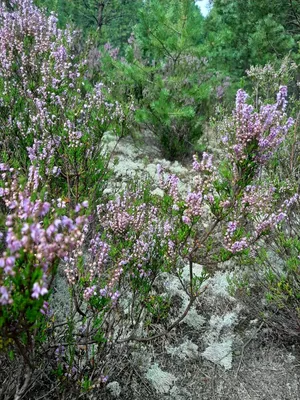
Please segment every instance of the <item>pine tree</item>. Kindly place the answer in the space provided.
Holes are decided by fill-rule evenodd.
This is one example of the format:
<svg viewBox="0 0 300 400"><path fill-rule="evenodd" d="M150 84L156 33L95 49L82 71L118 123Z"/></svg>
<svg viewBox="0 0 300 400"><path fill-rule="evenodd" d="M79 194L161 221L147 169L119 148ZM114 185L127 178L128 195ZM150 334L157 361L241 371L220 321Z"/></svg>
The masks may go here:
<svg viewBox="0 0 300 400"><path fill-rule="evenodd" d="M140 109L137 114L139 121L145 123L147 127L157 134L160 140L166 156L174 159L187 153L191 148L193 141L201 136L201 115L203 103L207 100L209 88L206 83L207 77L204 72L206 68L202 55L199 51L199 45L202 39L203 16L193 0L146 0L139 16L139 21L134 32L135 36L134 44L127 51L127 63L122 69L134 88L139 90Z"/></svg>
<svg viewBox="0 0 300 400"><path fill-rule="evenodd" d="M54 11L58 14L60 25L64 26L69 23L73 23L78 28L82 29L84 36L92 35L99 45L108 42L112 43L114 47L122 47L127 41L131 33L134 26L137 22L137 12L143 3L143 0L35 0L39 6L44 7L50 11Z"/></svg>
<svg viewBox="0 0 300 400"><path fill-rule="evenodd" d="M268 62L282 59L287 54L291 51L297 51L296 43L299 37L300 31L300 5L299 1L291 0L284 2L277 0L271 2L268 0L214 0L211 12L205 23L205 51L209 54L213 65L218 68L222 67L231 73L242 76L246 70L252 65L263 65Z"/></svg>

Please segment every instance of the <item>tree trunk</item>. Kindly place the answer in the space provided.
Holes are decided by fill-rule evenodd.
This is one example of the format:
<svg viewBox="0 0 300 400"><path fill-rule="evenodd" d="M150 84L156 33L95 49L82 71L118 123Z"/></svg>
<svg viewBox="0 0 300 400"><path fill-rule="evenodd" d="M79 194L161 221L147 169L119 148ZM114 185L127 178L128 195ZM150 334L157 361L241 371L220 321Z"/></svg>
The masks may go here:
<svg viewBox="0 0 300 400"><path fill-rule="evenodd" d="M105 5L104 1L101 1L98 6L98 14L97 23L100 33L103 25L103 14Z"/></svg>

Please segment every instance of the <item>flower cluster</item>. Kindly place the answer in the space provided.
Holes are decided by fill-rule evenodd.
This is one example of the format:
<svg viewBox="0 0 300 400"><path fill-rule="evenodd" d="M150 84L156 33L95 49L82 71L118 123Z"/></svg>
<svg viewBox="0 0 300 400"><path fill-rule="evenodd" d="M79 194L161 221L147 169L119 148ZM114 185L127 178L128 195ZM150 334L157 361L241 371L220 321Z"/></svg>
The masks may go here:
<svg viewBox="0 0 300 400"><path fill-rule="evenodd" d="M156 207L150 206L150 207L145 203L134 205L133 202L137 201L142 192L137 191L134 195L128 192L124 193L122 197L119 197L115 200L108 201L106 204L102 204L97 207L98 215L101 225L110 230L114 234L125 235L129 231L138 233L145 225L146 220L147 220L150 214L153 219L153 223L155 223L155 218L157 215L157 211Z"/></svg>
<svg viewBox="0 0 300 400"><path fill-rule="evenodd" d="M266 214L262 216L262 220L256 225L255 233L256 237L258 237L264 232L266 232L273 228L279 224L284 220L287 218L289 210L294 204L298 202L299 198L299 194L295 194L290 198L285 200L282 205L277 212L269 213L271 214Z"/></svg>
<svg viewBox="0 0 300 400"><path fill-rule="evenodd" d="M96 235L90 242L89 250L91 259L90 262L90 267L89 271L90 275L90 281L91 281L102 273L105 267L108 262L108 258L109 254L110 246L106 243L101 240L99 235Z"/></svg>
<svg viewBox="0 0 300 400"><path fill-rule="evenodd" d="M161 165L157 165L157 170L160 187L164 190L171 196L175 203L179 201L179 188L178 186L179 182L179 178L175 175L168 175L166 178L165 176L163 167Z"/></svg>
<svg viewBox="0 0 300 400"><path fill-rule="evenodd" d="M106 43L104 46L104 50L109 54L112 59L116 60L119 53L119 48L113 48L111 44L110 43Z"/></svg>
<svg viewBox="0 0 300 400"><path fill-rule="evenodd" d="M229 222L224 237L224 244L226 249L232 253L235 254L251 247L264 234L275 228L288 217L289 209L300 199L297 193L290 198L284 201L281 207L275 212L271 212L271 204L263 205L265 204L259 204L249 208L253 209L256 217L256 221L253 221L253 228L251 233L246 236L242 236L240 232L237 234L239 226L242 229L242 224L237 221L233 221ZM267 194L269 201L271 200L270 193ZM250 187L253 194L255 187Z"/></svg>
<svg viewBox="0 0 300 400"><path fill-rule="evenodd" d="M264 212L270 212L272 206L273 198L275 191L275 187L271 186L263 185L248 185L245 189L242 196L241 205L245 212L253 213L251 214L255 215L258 211L262 212L264 209Z"/></svg>
<svg viewBox="0 0 300 400"><path fill-rule="evenodd" d="M261 106L259 112L255 112L253 107L246 102L248 96L246 92L240 89L237 93L236 100L236 107L234 113L234 123L235 129L234 134L223 138L223 142L227 145L232 161L239 162L246 160L251 156L251 159L255 160L260 166L266 163L274 153L285 137L288 131L293 124L293 118L286 118L285 114L287 91L287 87L281 86L277 96L277 100L275 104L269 104Z"/></svg>
<svg viewBox="0 0 300 400"><path fill-rule="evenodd" d="M247 238L243 237L239 239L235 239L235 234L238 228L238 224L236 221L232 221L228 223L228 224L226 232L224 236L224 244L226 249L232 253L235 254L244 250L248 248L250 244Z"/></svg>
<svg viewBox="0 0 300 400"><path fill-rule="evenodd" d="M67 258L70 252L76 245L82 234L81 230L86 218L78 215L75 221L65 215L61 216L56 215L49 202L38 199L32 200L29 189L19 190L18 176L11 168L9 174L3 171L4 165L2 165L2 179L5 184L5 189L0 191L0 197L7 208L5 239L5 249L0 258L0 275L2 284L1 289L1 303L10 304L12 300L9 294L15 290L13 276L21 276L27 273L26 266L28 262L33 270L29 271L38 278L33 282L29 281L31 297L37 299L48 292L48 277L54 264L60 259Z"/></svg>
<svg viewBox="0 0 300 400"><path fill-rule="evenodd" d="M92 296L97 295L96 288L96 287L94 284L93 286L86 288L83 293L83 297L87 302Z"/></svg>
<svg viewBox="0 0 300 400"><path fill-rule="evenodd" d="M197 172L213 172L215 169L213 163L213 155L205 152L202 155L202 159L200 163L199 162L195 154L193 157L193 169Z"/></svg>
<svg viewBox="0 0 300 400"><path fill-rule="evenodd" d="M185 202L186 208L183 215L182 220L185 224L189 225L191 223L191 219L194 217L200 216L202 214L203 210L203 196L202 192L190 192L186 197Z"/></svg>
<svg viewBox="0 0 300 400"><path fill-rule="evenodd" d="M155 206L140 202L141 191L135 192L126 192L116 198L106 203L98 206L98 216L100 224L104 229L101 241L102 252L100 257L102 260L103 252L103 246L114 254L114 258L108 262L106 270L102 275L107 277L107 284L100 289L100 295L109 297L116 301L118 297L116 289L119 284L120 278L135 281L135 279L147 279L154 274L158 264L161 267L164 261L162 258L162 249L168 245L168 240L173 232L173 225L170 225Z"/></svg>

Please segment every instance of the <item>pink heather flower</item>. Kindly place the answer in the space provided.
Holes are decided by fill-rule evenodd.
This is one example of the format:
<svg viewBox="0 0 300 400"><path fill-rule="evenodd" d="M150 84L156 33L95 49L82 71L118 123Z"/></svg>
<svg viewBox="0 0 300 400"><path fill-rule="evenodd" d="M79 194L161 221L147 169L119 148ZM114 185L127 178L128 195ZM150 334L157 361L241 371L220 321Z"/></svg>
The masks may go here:
<svg viewBox="0 0 300 400"><path fill-rule="evenodd" d="M101 382L106 383L107 382L109 377L107 376L101 376L100 378Z"/></svg>
<svg viewBox="0 0 300 400"><path fill-rule="evenodd" d="M39 223L35 224L32 224L30 227L30 234L32 239L35 243L39 243L40 239L41 227Z"/></svg>
<svg viewBox="0 0 300 400"><path fill-rule="evenodd" d="M8 166L6 164L2 163L0 163L0 171L3 171L8 170Z"/></svg>
<svg viewBox="0 0 300 400"><path fill-rule="evenodd" d="M245 237L240 240L233 243L228 249L230 251L234 254L241 251L245 249L249 246L246 238Z"/></svg>
<svg viewBox="0 0 300 400"><path fill-rule="evenodd" d="M74 224L72 220L70 218L66 216L62 216L61 223L62 221L62 226L65 227L66 227L71 230L74 229Z"/></svg>
<svg viewBox="0 0 300 400"><path fill-rule="evenodd" d="M58 199L57 202L57 207L60 208L65 208L66 206L66 202L61 199Z"/></svg>
<svg viewBox="0 0 300 400"><path fill-rule="evenodd" d="M229 143L228 142L228 136L226 135L222 137L221 140L223 144Z"/></svg>
<svg viewBox="0 0 300 400"><path fill-rule="evenodd" d="M1 295L0 300L0 304L5 305L10 304L12 303L12 299L10 298L10 294L5 286L1 286L0 289L0 293Z"/></svg>
<svg viewBox="0 0 300 400"><path fill-rule="evenodd" d="M55 232L56 234L57 228L52 224L50 225L49 226L46 231L47 237L50 238Z"/></svg>
<svg viewBox="0 0 300 400"><path fill-rule="evenodd" d="M284 206L288 208L292 206L294 203L298 201L299 197L299 196L297 193L289 199L285 200L284 202Z"/></svg>
<svg viewBox="0 0 300 400"><path fill-rule="evenodd" d="M175 175L170 175L168 178L167 185L169 193L169 194L173 199L174 201L178 201L178 190L179 178Z"/></svg>
<svg viewBox="0 0 300 400"><path fill-rule="evenodd" d="M203 152L202 157L202 159L200 163L199 162L196 155L193 156L193 169L198 172L202 171L213 172L214 168L213 167L213 155L206 153L208 152Z"/></svg>
<svg viewBox="0 0 300 400"><path fill-rule="evenodd" d="M237 228L237 223L235 222L229 222L228 225L227 229L227 233L231 236L233 235Z"/></svg>
<svg viewBox="0 0 300 400"><path fill-rule="evenodd" d="M57 229L58 228L60 227L62 223L60 219L55 219L54 221L54 225Z"/></svg>
<svg viewBox="0 0 300 400"><path fill-rule="evenodd" d="M13 267L15 263L15 257L11 256L7 258L6 257L5 265L6 263L4 270L7 275L14 275L13 268Z"/></svg>
<svg viewBox="0 0 300 400"><path fill-rule="evenodd" d="M162 173L163 171L163 170L162 166L160 165L162 164L157 164L157 173L159 177Z"/></svg>
<svg viewBox="0 0 300 400"><path fill-rule="evenodd" d="M12 201L9 206L9 209L13 209L12 210L17 207L18 203L16 201Z"/></svg>
<svg viewBox="0 0 300 400"><path fill-rule="evenodd" d="M195 155L193 155L193 163L192 165L194 170L198 172L199 170L200 172L200 165L197 159L197 156Z"/></svg>
<svg viewBox="0 0 300 400"><path fill-rule="evenodd" d="M55 242L59 243L58 244L62 242L64 238L63 234L59 233L60 234L56 234L55 237Z"/></svg>
<svg viewBox="0 0 300 400"><path fill-rule="evenodd" d="M283 212L280 212L277 217L276 220L277 223L279 223L283 221L287 216L287 214Z"/></svg>
<svg viewBox="0 0 300 400"><path fill-rule="evenodd" d="M34 298L38 299L39 297L44 295L48 293L48 289L46 287L42 286L37 282L35 282L33 286L32 294L32 298Z"/></svg>
<svg viewBox="0 0 300 400"><path fill-rule="evenodd" d="M238 90L236 98L236 108L234 114L235 128L235 135L231 137L231 142L228 147L231 154L232 159L238 162L248 158L249 144L256 142L258 145L256 150L255 159L258 163L257 168L265 163L271 157L285 137L288 131L294 122L291 117L286 121L284 112L287 104L286 98L287 94L287 87L281 87L277 96L277 102L273 104L262 105L259 112L254 112L254 108L250 105L246 104L247 94L242 90Z"/></svg>
<svg viewBox="0 0 300 400"><path fill-rule="evenodd" d="M281 86L277 95L277 104L280 106L282 106L282 109L285 110L287 103L286 96L287 98L287 87L285 86Z"/></svg>
<svg viewBox="0 0 300 400"><path fill-rule="evenodd" d="M214 196L211 194L209 194L205 196L205 198L209 203L213 204L214 202Z"/></svg>
<svg viewBox="0 0 300 400"><path fill-rule="evenodd" d="M104 44L104 49L107 51L111 50L112 48L111 44L108 42Z"/></svg>
<svg viewBox="0 0 300 400"><path fill-rule="evenodd" d="M94 285L91 287L89 287L84 290L83 296L86 301L88 301L91 297L96 295L97 294L96 290L96 286Z"/></svg>
<svg viewBox="0 0 300 400"><path fill-rule="evenodd" d="M6 266L11 267L13 267L15 263L16 259L14 256L10 256L6 258Z"/></svg>
<svg viewBox="0 0 300 400"><path fill-rule="evenodd" d="M220 206L224 208L225 208L225 209L230 207L231 203L229 200L225 200L225 201L220 202Z"/></svg>
<svg viewBox="0 0 300 400"><path fill-rule="evenodd" d="M60 175L61 171L61 169L59 167L55 166L54 168L53 166L52 173L55 177L56 177Z"/></svg>
<svg viewBox="0 0 300 400"><path fill-rule="evenodd" d="M191 223L191 222L190 218L184 215L182 218L183 223L186 223L184 224L190 225Z"/></svg>
<svg viewBox="0 0 300 400"><path fill-rule="evenodd" d="M58 345L60 346L56 348L55 353L55 357L58 358L61 356L63 356L65 353L65 347L62 345Z"/></svg>
<svg viewBox="0 0 300 400"><path fill-rule="evenodd" d="M191 217L192 216L197 216L201 215L201 209L202 201L203 197L201 192L200 191L198 192L192 192L188 193L188 194L185 201L188 208L187 208L186 212L187 216Z"/></svg>
<svg viewBox="0 0 300 400"><path fill-rule="evenodd" d="M164 227L164 233L165 235L169 235L172 230L172 228L169 222L167 222L169 221L165 222Z"/></svg>
<svg viewBox="0 0 300 400"><path fill-rule="evenodd" d="M213 167L213 155L208 153L204 152L202 158L201 165L201 169L209 171L212 171Z"/></svg>
<svg viewBox="0 0 300 400"><path fill-rule="evenodd" d="M45 315L49 314L49 303L45 301L43 304L42 308L40 310L41 313Z"/></svg>
<svg viewBox="0 0 300 400"><path fill-rule="evenodd" d="M116 293L111 294L111 296L110 296L114 304L115 304L120 296L120 292L118 291L114 292Z"/></svg>
<svg viewBox="0 0 300 400"><path fill-rule="evenodd" d="M84 208L88 208L89 204L87 200L83 202L82 201L82 205Z"/></svg>

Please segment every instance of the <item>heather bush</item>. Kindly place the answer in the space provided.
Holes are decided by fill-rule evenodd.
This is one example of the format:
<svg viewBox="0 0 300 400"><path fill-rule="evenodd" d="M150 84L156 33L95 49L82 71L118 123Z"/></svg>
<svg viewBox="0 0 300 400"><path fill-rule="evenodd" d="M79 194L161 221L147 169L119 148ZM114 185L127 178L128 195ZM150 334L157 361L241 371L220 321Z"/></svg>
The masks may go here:
<svg viewBox="0 0 300 400"><path fill-rule="evenodd" d="M293 208L289 218L285 223L278 227L270 238L271 242L266 243L264 248L257 253L256 257L249 260L243 267L243 273L238 273L231 283L232 292L236 297L248 307L252 316L260 319L285 341L294 340L298 341L300 329L299 318L299 270L300 262L299 255L300 245L298 237L299 217L299 202Z"/></svg>
<svg viewBox="0 0 300 400"><path fill-rule="evenodd" d="M110 130L119 138L127 134L132 120L132 106L123 109L120 103L110 100L109 89L101 83L97 83L92 87L86 76L86 61L74 56L74 40L76 33L69 30L61 30L57 28L57 20L55 16L46 17L30 0L13 2L9 11L2 4L0 12L1 27L0 38L1 45L0 66L1 109L0 148L3 159L12 165L26 171L33 166L36 176L40 175L50 186L50 190L54 197L65 197L75 206L77 202L84 199L83 193L87 188L96 196L100 195L106 173L106 156L101 154L102 138L105 131Z"/></svg>
<svg viewBox="0 0 300 400"><path fill-rule="evenodd" d="M1 195L8 210L4 227L4 252L2 257L1 294L1 335L15 356L21 356L30 378L42 365L47 374L54 374L60 383L60 390L74 393L103 385L107 379L108 371L115 362L114 351L124 349L130 341L146 342L165 335L182 321L196 299L206 289L203 285L212 264L238 256L250 256L258 251L264 237L285 219L297 196L291 196L283 202L278 199L278 188L264 178L264 169L294 122L283 115L286 102L286 87L281 87L275 104L263 106L257 113L246 102L247 94L239 90L233 116L227 123L226 136L223 141L227 151L227 161L215 164L211 155L205 153L200 161L195 156L191 173L194 185L187 191L179 189L179 179L174 175L169 176L158 166L159 183L165 194L162 198L152 195L149 186L133 186L108 201L97 200L97 218L84 219L86 202L77 205L73 214L82 215L73 220L71 210L62 209L55 201L47 202L47 186L40 192L32 176L20 188L14 170L2 164L3 189ZM186 308L175 321L170 321L168 315L171 305L169 297L155 285L162 272L168 272L177 276L189 298ZM59 321L49 305L48 297L57 268L63 269L70 289L71 303L69 316L63 321ZM201 278L193 274L193 262L202 263L208 269ZM182 278L183 266L189 265L190 277L187 285ZM41 327L47 327L46 334L39 336ZM92 236L88 227L92 222L94 226ZM26 389L30 381L26 379L22 391ZM158 323L161 327L158 334L156 329ZM16 332L15 322L20 330Z"/></svg>
<svg viewBox="0 0 300 400"><path fill-rule="evenodd" d="M263 66L251 66L249 70L246 71L247 77L249 78L253 93L252 97L255 101L256 106L264 102L269 101L275 97L281 85L285 85L289 86L290 92L289 108L291 108L295 99L291 96L297 94L297 75L298 65L288 56L286 56L279 66L269 63Z"/></svg>
<svg viewBox="0 0 300 400"><path fill-rule="evenodd" d="M253 257L242 261L247 264L242 273L238 272L236 277L232 283L232 287L237 297L247 305L255 317L259 316L277 332L286 338L299 336L299 268L300 264L299 257L299 240L298 236L299 226L299 201L297 200L292 207L288 217L272 234L265 243L263 248ZM299 192L299 111L299 104L297 84L297 65L286 58L278 69L270 64L263 67L252 67L247 73L253 82L254 89L253 96L256 104L266 102L269 98L274 96L276 87L280 87L280 83L287 83L291 89L292 95L287 106L289 113L294 116L295 122L286 139L267 169L265 176L274 180L280 189L279 194L284 191Z"/></svg>
<svg viewBox="0 0 300 400"><path fill-rule="evenodd" d="M298 200L293 188L278 181L269 167L294 124L294 120L287 117L287 86L279 86L275 103L261 105L256 109L247 102L248 96L242 89L237 92L235 109L220 128L225 158L215 161L212 155L204 152L199 160L195 155L190 173L191 184L188 189L182 188L178 177L167 173L158 165L158 181L163 193L162 197L152 194L153 184L140 182L128 185L125 190L107 198L101 192L108 175L107 156L103 153L102 140L105 130L113 131L117 137L123 137L130 129L134 108L131 99L125 107L110 100L118 90L88 82L85 63L73 56L73 32L57 30L55 16L46 17L29 1L14 0L9 8L1 5L0 64L1 106L0 221L0 325L5 361L15 360L24 366L17 385L10 385L10 378L1 390L8 397L22 398L39 382L50 380L57 397L81 395L105 384L116 362L116 352L126 352L129 342L147 342L166 335L182 321L203 291L212 266L235 257L251 260L262 255L266 236L285 227L288 216ZM172 301L158 283L163 272L177 276L190 300L181 314L171 321ZM158 66L164 70L191 71L191 79L196 79L200 59L181 53L174 62L173 57ZM55 296L59 281L69 288L65 314L55 309ZM177 108L184 114L195 106L189 94L176 108L166 97L166 102L173 111ZM167 80L178 102L183 89L177 74L175 78ZM178 133L189 129L179 120L169 121L169 127L176 126L173 139L179 140ZM297 245L295 239L290 252L288 264L294 276ZM196 262L206 266L203 275L196 278L193 269ZM185 265L189 268L189 283L182 278ZM285 248L291 243L279 235L280 245ZM112 61L115 56L114 48L105 47ZM153 77L151 83L157 79L157 88L165 80ZM280 281L284 291L290 293L285 281ZM273 299L282 301L282 296L273 292ZM196 83L184 83L193 91ZM172 35L168 39L168 45L174 46ZM154 106L163 114L163 105ZM177 149L175 140L169 150Z"/></svg>
<svg viewBox="0 0 300 400"><path fill-rule="evenodd" d="M48 304L42 301L43 296L48 293L48 288L55 275L59 260L67 256L69 251L74 247L82 234L81 230L85 221L84 217L77 216L75 221L63 214L55 201L49 202L45 200L47 192L40 192L37 187L33 193L32 188L33 180L30 176L25 185L15 171L6 164L1 164L1 177L4 184L1 188L1 200L6 210L6 217L2 222L6 228L1 234L5 244L5 248L1 258L1 283L1 305L6 306L1 314L1 326L6 326L9 332L8 337L12 332L17 343L23 330L29 327L26 323L34 323L38 315L47 313ZM81 208L79 205L76 210L78 215ZM83 208L89 206L85 202ZM33 309L29 308L34 304Z"/></svg>

